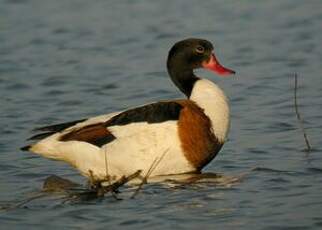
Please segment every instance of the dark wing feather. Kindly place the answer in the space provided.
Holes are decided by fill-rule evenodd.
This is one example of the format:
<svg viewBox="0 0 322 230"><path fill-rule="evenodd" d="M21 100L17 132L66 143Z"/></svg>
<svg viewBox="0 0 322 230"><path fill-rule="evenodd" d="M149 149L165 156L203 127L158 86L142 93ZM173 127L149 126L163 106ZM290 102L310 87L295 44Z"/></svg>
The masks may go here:
<svg viewBox="0 0 322 230"><path fill-rule="evenodd" d="M113 117L105 122L106 127L118 125L120 126L125 125L132 123L138 122L157 123L163 122L171 120L178 120L180 112L183 106L174 101L165 101L163 102L159 102L146 105L139 107L134 108L123 112Z"/></svg>
<svg viewBox="0 0 322 230"><path fill-rule="evenodd" d="M89 143L95 145L99 147L114 140L115 136L105 127L104 123L96 123L98 124L93 124L85 126L81 128L73 130L68 133L67 133L60 137L60 141L81 141Z"/></svg>
<svg viewBox="0 0 322 230"><path fill-rule="evenodd" d="M42 127L34 129L33 131L38 133L27 139L30 140L38 140L43 139L55 133L63 131L65 129L75 125L78 123L85 121L87 119L80 119L82 120L78 120L70 122L63 123L47 126Z"/></svg>
<svg viewBox="0 0 322 230"><path fill-rule="evenodd" d="M74 125L76 125L76 124L84 121L88 119L81 119L79 120L78 120L70 122L55 124L56 125L45 126L38 128L37 128L32 131L42 131L55 132L59 132Z"/></svg>
<svg viewBox="0 0 322 230"><path fill-rule="evenodd" d="M57 132L50 132L52 131L48 132L42 132L34 135L27 139L28 141L31 140L40 140L45 138Z"/></svg>

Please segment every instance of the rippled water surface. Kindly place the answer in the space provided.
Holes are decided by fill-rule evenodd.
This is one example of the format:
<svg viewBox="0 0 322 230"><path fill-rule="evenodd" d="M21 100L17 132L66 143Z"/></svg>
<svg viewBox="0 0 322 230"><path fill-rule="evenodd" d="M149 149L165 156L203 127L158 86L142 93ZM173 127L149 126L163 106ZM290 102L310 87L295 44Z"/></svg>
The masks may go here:
<svg viewBox="0 0 322 230"><path fill-rule="evenodd" d="M23 200L40 191L44 180L48 175L55 174L85 184L85 180L72 168L61 162L52 161L19 150L34 127L82 118L110 112L161 99L176 98L182 96L167 77L165 63L168 50L175 41L188 37L202 37L215 43L216 53L223 64L236 70L238 74L230 78L218 78L205 71L198 71L198 75L213 79L224 89L231 101L232 122L229 140L215 160L204 171L218 173L226 178L243 178L233 183L224 183L200 181L179 186L161 183L146 185L135 199L128 199L133 188L125 186L120 195L123 201L117 201L111 197L87 202L69 203L58 195L52 195L34 200L19 207L0 211L0 229L52 228L63 227L87 229L196 229L201 227L207 229L322 229L322 99L322 4L320 0L248 1L169 1L128 0L124 1L72 1L0 0L0 107L0 204L4 206ZM296 71L299 77L298 97L301 112L313 150L308 153L295 115L293 103L293 75Z"/></svg>

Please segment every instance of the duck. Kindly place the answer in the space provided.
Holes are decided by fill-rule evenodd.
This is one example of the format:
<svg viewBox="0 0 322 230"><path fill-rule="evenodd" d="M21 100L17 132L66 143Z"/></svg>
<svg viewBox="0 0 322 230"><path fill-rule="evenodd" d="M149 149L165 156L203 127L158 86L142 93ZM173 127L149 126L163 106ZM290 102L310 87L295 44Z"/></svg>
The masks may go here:
<svg viewBox="0 0 322 230"><path fill-rule="evenodd" d="M216 58L213 44L205 39L193 38L188 38L175 43L169 51L167 61L167 71L173 83L185 96L185 98L159 101L126 110L84 119L42 127L35 129L37 133L27 140L35 142L21 148L21 150L35 153L47 158L66 162L77 169L84 177L102 180L107 177L117 179L139 171L144 175L155 165L149 177L200 172L204 167L216 157L226 140L230 125L230 115L229 102L222 89L212 81L196 76L193 70L203 68L224 76L235 74L235 71L222 66Z"/></svg>

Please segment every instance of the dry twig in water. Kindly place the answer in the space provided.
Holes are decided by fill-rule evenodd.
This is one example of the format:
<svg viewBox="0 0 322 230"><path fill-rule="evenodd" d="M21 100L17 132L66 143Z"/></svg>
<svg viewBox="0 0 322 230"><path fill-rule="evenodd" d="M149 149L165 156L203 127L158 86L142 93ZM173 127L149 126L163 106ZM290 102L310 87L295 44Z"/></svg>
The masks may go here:
<svg viewBox="0 0 322 230"><path fill-rule="evenodd" d="M111 178L108 172L108 163L107 158L106 147L104 152L105 158L105 164L106 174L106 178L108 182L110 188L112 186L111 182ZM120 200L120 198L118 198L116 194L116 190L111 190L111 193L113 197L117 200Z"/></svg>
<svg viewBox="0 0 322 230"><path fill-rule="evenodd" d="M0 206L0 210L7 211L14 209L23 207L26 204L34 200L45 197L47 195L45 194L40 193L38 194L37 194L29 198L23 200L14 204L4 206Z"/></svg>
<svg viewBox="0 0 322 230"><path fill-rule="evenodd" d="M295 81L294 92L294 103L296 115L300 125L301 130L302 130L305 142L307 147L307 151L311 151L311 147L306 133L304 128L303 121L300 115L298 107L297 98L297 87L298 83L297 79L297 75L295 72L294 77Z"/></svg>
<svg viewBox="0 0 322 230"><path fill-rule="evenodd" d="M88 190L83 191L81 192L71 193L70 196L72 199L69 198L65 201L69 201L76 198L77 199L81 198L83 200L88 200L95 199L100 197L104 197L105 194L109 192L113 193L117 193L119 188L127 183L132 180L140 176L141 172L141 170L137 170L136 172L128 176L123 176L119 179L113 183L112 183L107 186L103 186L102 183L106 182L101 180L97 181L91 181L92 187ZM121 200L120 198L116 197L116 200Z"/></svg>

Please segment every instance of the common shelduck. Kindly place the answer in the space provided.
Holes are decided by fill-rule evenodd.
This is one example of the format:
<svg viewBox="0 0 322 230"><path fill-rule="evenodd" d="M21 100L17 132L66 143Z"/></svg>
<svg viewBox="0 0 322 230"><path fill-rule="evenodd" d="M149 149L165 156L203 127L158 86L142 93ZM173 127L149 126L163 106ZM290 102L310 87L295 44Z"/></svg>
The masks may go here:
<svg viewBox="0 0 322 230"><path fill-rule="evenodd" d="M76 121L43 127L35 130L39 132L28 140L39 140L35 143L24 147L21 149L36 153L48 158L67 162L79 170L83 176L92 177L98 180L106 178L107 174L114 179L131 174L141 169L143 175L150 169L154 162L159 161L150 176L188 173L193 172L198 172L216 156L224 143L229 129L230 119L228 100L221 89L213 82L196 76L192 70L199 68L205 68L222 75L234 74L235 72L220 65L213 52L213 45L207 40L191 38L177 42L169 52L167 62L167 70L173 82L187 98L185 99L169 100L156 102L133 108L127 110Z"/></svg>

